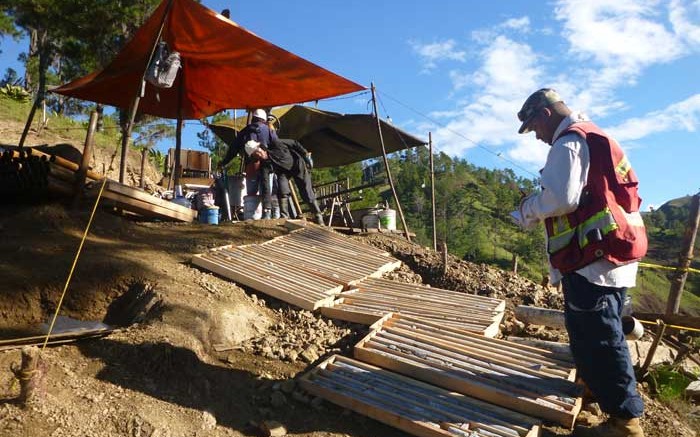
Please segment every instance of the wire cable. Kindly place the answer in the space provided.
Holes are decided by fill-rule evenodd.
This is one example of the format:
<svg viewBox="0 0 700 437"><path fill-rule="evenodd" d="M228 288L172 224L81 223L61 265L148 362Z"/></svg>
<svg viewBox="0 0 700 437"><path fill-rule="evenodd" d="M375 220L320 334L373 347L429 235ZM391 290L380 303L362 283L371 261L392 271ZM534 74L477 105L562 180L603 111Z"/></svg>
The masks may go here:
<svg viewBox="0 0 700 437"><path fill-rule="evenodd" d="M495 152L489 148L478 143L459 132L449 128L442 123L406 104L391 96L384 92L380 92L391 100L420 116L470 143L479 148L501 159L526 173L532 175L535 179L540 176L511 160L506 158L499 152Z"/></svg>

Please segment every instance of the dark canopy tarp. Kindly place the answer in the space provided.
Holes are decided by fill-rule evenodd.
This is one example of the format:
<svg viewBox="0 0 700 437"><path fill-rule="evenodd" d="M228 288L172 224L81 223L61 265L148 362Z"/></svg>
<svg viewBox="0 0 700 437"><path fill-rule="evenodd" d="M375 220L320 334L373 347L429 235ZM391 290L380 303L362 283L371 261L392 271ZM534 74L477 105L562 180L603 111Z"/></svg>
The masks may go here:
<svg viewBox="0 0 700 437"><path fill-rule="evenodd" d="M271 110L281 120L278 135L282 138L291 138L300 141L313 155L314 162L317 167L330 167L344 165L381 156L382 151L378 136L376 120L372 114L349 114L345 115L304 106L296 105ZM387 153L393 152L426 144L426 142L399 129L381 119L382 133ZM235 137L236 130L242 129L245 125L245 116L235 120L209 125L213 132L230 145Z"/></svg>
<svg viewBox="0 0 700 437"><path fill-rule="evenodd" d="M365 89L359 85L305 60L268 42L213 11L192 0L164 0L113 61L101 71L89 74L53 90L64 95L128 109L134 99L164 16L167 12L162 38L172 50L179 51L183 66L173 87L168 89L158 89L147 83L145 93L140 103L139 112L166 118L178 118L178 89L183 86L182 119L199 119L224 109L267 107L321 99Z"/></svg>

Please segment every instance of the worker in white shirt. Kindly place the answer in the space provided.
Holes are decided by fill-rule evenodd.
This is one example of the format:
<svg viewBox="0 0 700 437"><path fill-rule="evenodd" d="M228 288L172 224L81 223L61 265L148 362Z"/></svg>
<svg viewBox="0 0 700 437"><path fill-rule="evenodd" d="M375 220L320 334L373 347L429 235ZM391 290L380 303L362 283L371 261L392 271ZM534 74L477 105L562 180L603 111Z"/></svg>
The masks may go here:
<svg viewBox="0 0 700 437"><path fill-rule="evenodd" d="M512 217L524 228L529 228L541 222L545 225L552 283L562 282L564 295L566 324L572 353L580 376L594 395L601 408L611 417L599 426L577 429L576 436L640 437L644 434L639 422L644 406L636 387L636 380L622 328L621 313L627 289L635 285L638 261L646 253L647 243L646 233L639 211L641 201L637 192L638 180L628 160L617 142L580 114L573 113L554 90L543 88L530 95L517 115L522 124L518 133L535 132L537 138L551 146L545 166L541 172L541 191L524 198Z"/></svg>

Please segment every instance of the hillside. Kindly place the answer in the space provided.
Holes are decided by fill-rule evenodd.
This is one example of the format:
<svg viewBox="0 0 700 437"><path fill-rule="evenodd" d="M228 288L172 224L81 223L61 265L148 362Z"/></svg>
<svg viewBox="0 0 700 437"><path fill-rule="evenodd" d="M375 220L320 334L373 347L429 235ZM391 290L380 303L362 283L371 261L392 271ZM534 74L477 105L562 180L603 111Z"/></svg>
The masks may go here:
<svg viewBox="0 0 700 437"><path fill-rule="evenodd" d="M349 354L354 344L367 333L367 327L333 320L302 310L198 268L190 262L192 255L214 247L259 243L286 233L281 221L268 220L216 226L135 221L98 209L60 314L80 320L104 321L120 328L106 338L52 346L45 351L39 402L25 410L10 401L19 391L12 368L20 362L20 350L0 350L0 400L0 435L11 437L32 435L113 437L238 436L261 435L260 423L273 420L284 425L289 436L324 437L405 436L395 429L308 395L297 386L298 378L325 357L335 353ZM38 322L46 321L56 308L81 237L90 216L91 204L71 208L61 203L31 205L4 205L0 215L3 249L0 253L0 335L5 339L36 335ZM565 332L524 325L513 318L512 307L522 304L561 308L562 298L556 290L494 266L450 256L444 272L441 254L396 237L380 235L352 237L385 250L405 263L400 270L385 275L397 281L427 284L471 294L506 299L508 304L501 334L566 341ZM677 401L664 403L651 398L652 388L640 384L647 404L643 425L648 437L694 435L693 408ZM74 143L80 150L81 138L51 118L47 127L30 135L31 144ZM0 125L0 144L16 141L23 125L18 119ZM109 157L113 139L102 138L107 148L92 165L98 170ZM547 424L541 436L568 435L568 430ZM151 305L135 313L146 301Z"/></svg>

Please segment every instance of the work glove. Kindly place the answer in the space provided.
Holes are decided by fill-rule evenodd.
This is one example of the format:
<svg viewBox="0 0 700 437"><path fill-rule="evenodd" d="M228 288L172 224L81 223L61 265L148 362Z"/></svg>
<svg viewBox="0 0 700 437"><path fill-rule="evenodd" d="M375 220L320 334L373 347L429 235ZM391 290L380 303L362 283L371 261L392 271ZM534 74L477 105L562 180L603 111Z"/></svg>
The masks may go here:
<svg viewBox="0 0 700 437"><path fill-rule="evenodd" d="M308 169L312 169L313 167L313 161L310 153L304 156L304 160Z"/></svg>

